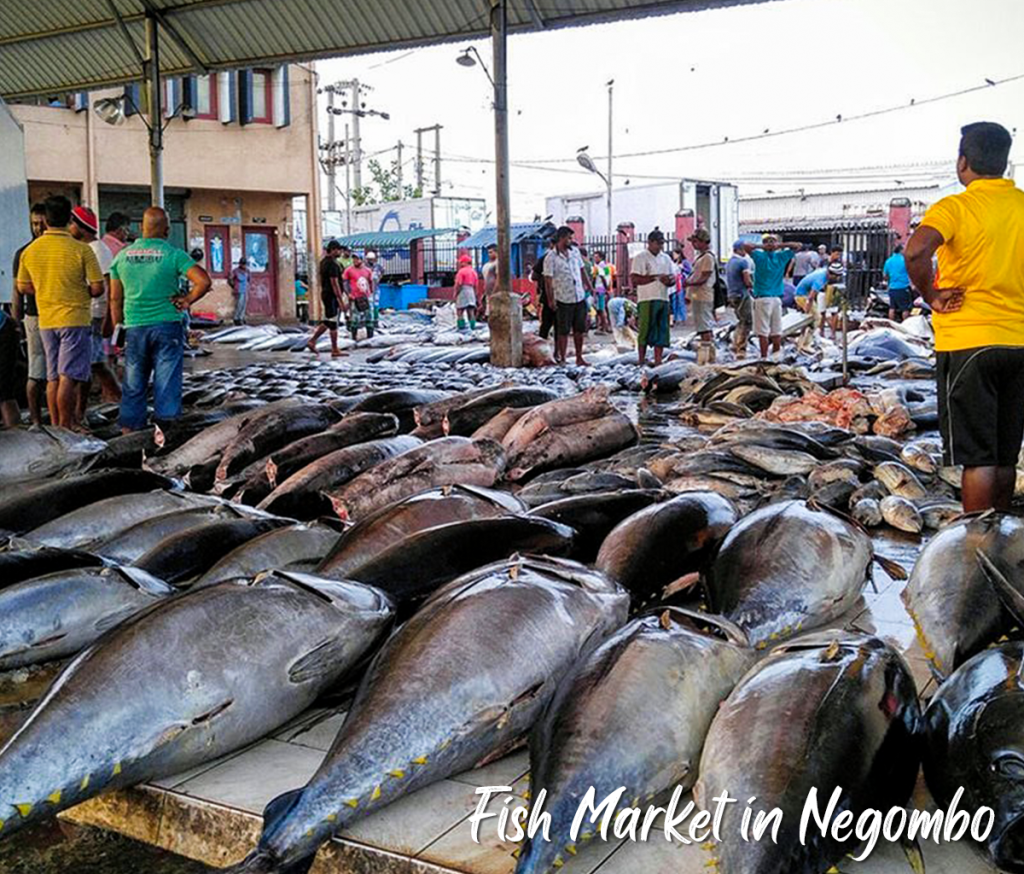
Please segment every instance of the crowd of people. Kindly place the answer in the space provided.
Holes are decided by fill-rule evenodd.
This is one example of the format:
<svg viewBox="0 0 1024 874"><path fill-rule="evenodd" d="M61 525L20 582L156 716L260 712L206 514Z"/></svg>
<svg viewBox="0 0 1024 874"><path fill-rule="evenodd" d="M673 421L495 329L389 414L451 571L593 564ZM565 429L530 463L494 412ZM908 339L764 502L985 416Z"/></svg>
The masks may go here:
<svg viewBox="0 0 1024 874"><path fill-rule="evenodd" d="M16 360L22 335L27 353L27 378L24 390L31 423L41 425L44 400L51 425L86 433L86 411L94 383L103 401L120 403L119 424L125 433L145 427L150 419L147 399L152 381L154 422L169 421L181 414L183 362L186 340L184 319L189 307L206 294L211 284L208 274L187 253L167 242L170 226L165 210L151 206L143 215L140 236L133 240L128 216L116 212L108 216L102 237L96 212L58 195L31 206L32 239L15 253L13 269L14 282L11 313L0 311L0 409L5 427L20 425ZM117 379L117 363L123 357L123 378Z"/></svg>

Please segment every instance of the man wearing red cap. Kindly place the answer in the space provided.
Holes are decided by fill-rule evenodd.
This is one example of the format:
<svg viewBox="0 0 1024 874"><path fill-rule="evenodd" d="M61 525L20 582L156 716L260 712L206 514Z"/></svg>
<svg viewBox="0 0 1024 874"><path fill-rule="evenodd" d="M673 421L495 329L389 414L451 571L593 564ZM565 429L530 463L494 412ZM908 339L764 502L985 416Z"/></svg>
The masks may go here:
<svg viewBox="0 0 1024 874"><path fill-rule="evenodd" d="M79 412L80 384L91 381L91 298L104 294L103 275L95 254L88 246L72 237L68 227L71 221L72 205L66 197L56 195L46 199L45 208L47 230L24 250L20 259L17 280L19 293L36 295L40 331L47 359L47 402L52 423L59 427L81 431Z"/></svg>
<svg viewBox="0 0 1024 874"><path fill-rule="evenodd" d="M121 389L115 375L107 365L104 347L103 325L107 315L109 303L109 275L113 254L105 243L98 238L99 223L95 214L89 207L77 206L72 209L71 223L69 227L72 237L87 244L95 254L104 278L104 293L99 297L94 297L91 302L91 370L101 389L102 399L106 402L121 402ZM79 410L79 419L84 420L90 388L90 383L82 383Z"/></svg>
<svg viewBox="0 0 1024 874"><path fill-rule="evenodd" d="M467 254L461 254L458 259L459 267L455 277L457 320L457 326L460 331L465 329L467 322L471 331L476 328L477 291L479 278L472 265L472 258Z"/></svg>

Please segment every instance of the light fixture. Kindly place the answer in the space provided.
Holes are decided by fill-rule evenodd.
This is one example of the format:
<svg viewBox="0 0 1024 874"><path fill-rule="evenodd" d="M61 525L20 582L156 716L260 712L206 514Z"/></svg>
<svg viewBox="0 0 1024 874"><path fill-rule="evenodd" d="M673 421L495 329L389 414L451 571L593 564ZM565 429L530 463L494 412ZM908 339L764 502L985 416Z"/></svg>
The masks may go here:
<svg viewBox="0 0 1024 874"><path fill-rule="evenodd" d="M456 59L457 63L465 67L471 67L476 66L476 59L471 55L471 50L468 48L462 51L464 52Z"/></svg>
<svg viewBox="0 0 1024 874"><path fill-rule="evenodd" d="M608 185L608 180L597 167L589 155L585 150L579 150L576 157L578 164L588 171L597 175Z"/></svg>
<svg viewBox="0 0 1024 874"><path fill-rule="evenodd" d="M475 47L471 46L463 50L462 54L456 58L456 63L464 67L469 68L476 66L478 62L493 88L496 87L495 83L490 71Z"/></svg>
<svg viewBox="0 0 1024 874"><path fill-rule="evenodd" d="M97 100L94 106L94 111L99 118L107 124L116 125L120 125L124 123L126 119L123 97L108 97Z"/></svg>

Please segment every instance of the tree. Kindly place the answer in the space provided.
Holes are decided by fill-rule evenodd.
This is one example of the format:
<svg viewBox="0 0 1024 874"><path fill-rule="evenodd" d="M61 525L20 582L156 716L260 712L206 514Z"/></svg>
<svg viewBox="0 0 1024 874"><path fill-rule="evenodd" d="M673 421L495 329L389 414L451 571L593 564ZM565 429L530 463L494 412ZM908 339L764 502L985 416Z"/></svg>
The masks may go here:
<svg viewBox="0 0 1024 874"><path fill-rule="evenodd" d="M353 202L358 206L397 201L402 199L417 198L422 196L422 190L406 183L399 192L399 176L397 160L393 160L389 167L385 168L377 159L370 159L367 166L373 181L369 184L352 190L351 195Z"/></svg>

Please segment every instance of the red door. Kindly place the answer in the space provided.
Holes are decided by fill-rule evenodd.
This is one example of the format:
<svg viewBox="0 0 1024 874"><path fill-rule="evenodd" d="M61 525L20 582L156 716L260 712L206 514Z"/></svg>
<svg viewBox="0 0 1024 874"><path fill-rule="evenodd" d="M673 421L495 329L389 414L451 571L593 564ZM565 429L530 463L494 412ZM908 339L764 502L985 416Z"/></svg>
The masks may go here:
<svg viewBox="0 0 1024 874"><path fill-rule="evenodd" d="M250 276L246 309L246 315L274 319L277 314L277 286L276 235L273 229L246 227L243 231L243 245Z"/></svg>

